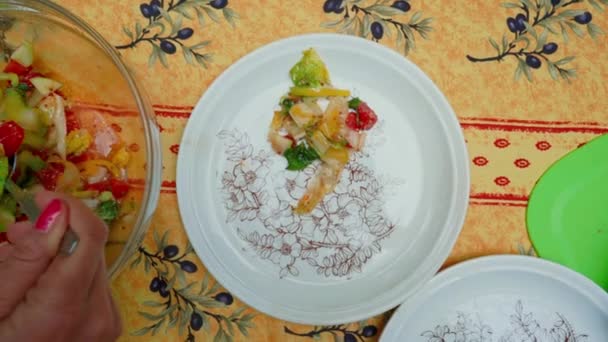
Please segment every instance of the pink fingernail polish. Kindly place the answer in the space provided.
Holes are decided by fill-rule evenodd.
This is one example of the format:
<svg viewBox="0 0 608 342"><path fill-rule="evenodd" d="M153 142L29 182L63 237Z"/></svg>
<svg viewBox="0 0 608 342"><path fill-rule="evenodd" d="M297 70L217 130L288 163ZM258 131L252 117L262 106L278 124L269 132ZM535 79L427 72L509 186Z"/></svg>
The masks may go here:
<svg viewBox="0 0 608 342"><path fill-rule="evenodd" d="M43 211L37 220L35 224L35 228L40 231L45 232L51 229L56 220L61 212L62 205L60 199L53 199L47 206Z"/></svg>

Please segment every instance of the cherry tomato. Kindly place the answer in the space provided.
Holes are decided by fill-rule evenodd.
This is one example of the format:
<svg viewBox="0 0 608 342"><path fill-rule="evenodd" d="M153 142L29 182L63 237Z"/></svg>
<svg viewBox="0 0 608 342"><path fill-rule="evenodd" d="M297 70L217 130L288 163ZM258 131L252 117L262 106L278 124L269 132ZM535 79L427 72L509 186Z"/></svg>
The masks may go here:
<svg viewBox="0 0 608 342"><path fill-rule="evenodd" d="M359 117L360 126L362 130L368 130L372 128L377 122L378 118L374 111L363 101L359 106L357 110Z"/></svg>
<svg viewBox="0 0 608 342"><path fill-rule="evenodd" d="M347 127L348 127L353 130L360 130L358 119L358 114L355 112L349 112L348 116L347 114L346 123Z"/></svg>
<svg viewBox="0 0 608 342"><path fill-rule="evenodd" d="M66 170L64 164L51 162L52 163L48 163L46 167L37 173L37 177L42 185L46 190L53 191L55 190L59 176Z"/></svg>
<svg viewBox="0 0 608 342"><path fill-rule="evenodd" d="M361 102L358 107L356 112L352 111L347 115L346 122L347 127L357 131L364 130L369 130L376 124L378 119L375 113L365 102Z"/></svg>
<svg viewBox="0 0 608 342"><path fill-rule="evenodd" d="M9 157L14 155L17 151L23 142L24 138L24 132L23 128L13 121L8 121L0 124L0 143L4 150L4 155Z"/></svg>
<svg viewBox="0 0 608 342"><path fill-rule="evenodd" d="M18 76L22 76L29 73L31 71L31 67L26 67L22 65L18 62L14 60L10 60L8 64L5 66L4 71L6 73L14 73L18 75Z"/></svg>
<svg viewBox="0 0 608 342"><path fill-rule="evenodd" d="M120 199L126 196L128 192L130 187L128 183L126 182L114 179L109 180L96 183L88 184L86 187L87 190L93 190L101 192L106 191L111 191L115 199Z"/></svg>

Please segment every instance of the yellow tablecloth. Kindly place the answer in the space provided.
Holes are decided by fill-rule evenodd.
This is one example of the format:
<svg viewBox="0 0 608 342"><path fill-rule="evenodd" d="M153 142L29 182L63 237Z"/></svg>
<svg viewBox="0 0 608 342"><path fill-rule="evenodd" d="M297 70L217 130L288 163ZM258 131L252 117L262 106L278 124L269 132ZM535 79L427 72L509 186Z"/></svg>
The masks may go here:
<svg viewBox="0 0 608 342"><path fill-rule="evenodd" d="M155 107L162 132L164 160L163 186L158 212L146 240L133 258L133 267L125 269L112 286L124 320L123 341L233 340L238 341L306 341L312 339L329 341L375 341L391 313L348 325L315 327L297 325L270 318L246 306L215 283L198 259L187 247L187 238L180 220L175 191L175 165L181 136L193 106L218 75L235 61L255 49L280 38L311 32L342 32L360 34L405 53L404 41L411 49L407 57L421 67L443 91L457 113L465 133L471 158L472 186L470 207L463 231L446 265L482 255L502 253L532 253L525 226L524 216L529 192L542 172L559 157L594 137L608 131L607 115L608 41L601 31L608 29L604 0L510 0L515 3L528 5L528 27L515 14L527 12L522 9L501 7L502 1L408 1L412 8L406 12L389 7L394 1L358 0L331 1L319 0L172 0L159 1L164 11L156 18L154 4L128 0L117 1L61 0L62 4L87 21L119 49L147 91ZM175 265L158 250L159 246L177 246L168 250L195 264L177 269L194 286L182 296L173 293L167 299L149 289L159 270ZM209 42L184 55L181 43L190 48L202 42ZM163 303L168 299L177 305L168 311ZM176 36L183 38L162 42L158 37ZM177 319L179 310L186 310L188 317ZM399 45L400 27L407 36ZM544 5L539 16L535 7L538 2ZM346 4L348 8L341 11L336 3ZM510 31L527 30L518 35Z"/></svg>

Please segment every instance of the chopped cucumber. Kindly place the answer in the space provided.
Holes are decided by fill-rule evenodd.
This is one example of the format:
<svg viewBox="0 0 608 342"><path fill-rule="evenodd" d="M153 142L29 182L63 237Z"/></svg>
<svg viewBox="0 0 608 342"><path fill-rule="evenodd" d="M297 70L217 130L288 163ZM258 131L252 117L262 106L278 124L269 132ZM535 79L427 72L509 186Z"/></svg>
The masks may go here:
<svg viewBox="0 0 608 342"><path fill-rule="evenodd" d="M33 63L34 58L34 54L33 47L31 43L26 41L20 46L15 50L11 56L11 59L17 62L25 67L30 67Z"/></svg>

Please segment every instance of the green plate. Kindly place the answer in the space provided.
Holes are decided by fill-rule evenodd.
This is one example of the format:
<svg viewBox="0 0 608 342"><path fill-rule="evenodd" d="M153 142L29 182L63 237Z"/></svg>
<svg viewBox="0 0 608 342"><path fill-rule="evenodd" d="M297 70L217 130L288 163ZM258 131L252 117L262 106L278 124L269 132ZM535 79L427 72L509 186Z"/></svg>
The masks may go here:
<svg viewBox="0 0 608 342"><path fill-rule="evenodd" d="M538 181L531 194L527 210L527 223L529 235L537 254L542 258L559 263L583 274L608 291L608 135L603 135L570 153L551 166Z"/></svg>

